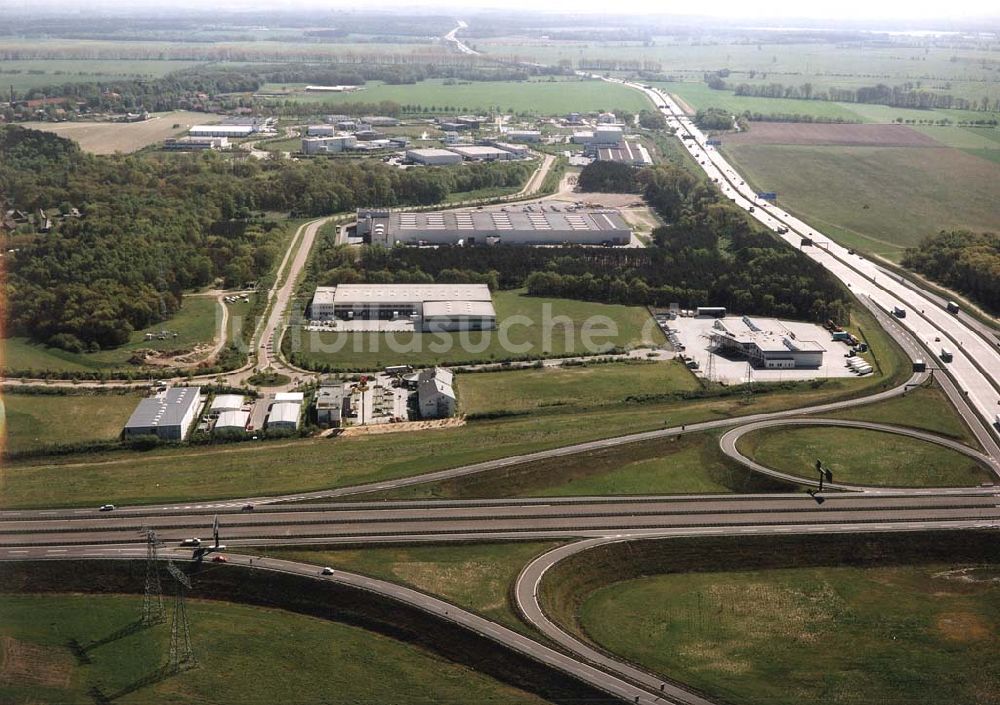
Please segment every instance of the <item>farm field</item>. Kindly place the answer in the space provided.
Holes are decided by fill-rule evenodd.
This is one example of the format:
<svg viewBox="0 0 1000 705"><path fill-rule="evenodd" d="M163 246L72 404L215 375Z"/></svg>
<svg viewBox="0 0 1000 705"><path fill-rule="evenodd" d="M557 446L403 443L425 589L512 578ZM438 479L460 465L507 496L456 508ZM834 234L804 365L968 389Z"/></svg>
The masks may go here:
<svg viewBox="0 0 1000 705"><path fill-rule="evenodd" d="M0 67L0 84L6 89L12 85L19 96L29 89L76 83L98 82L134 79L159 78L169 73L199 65L200 62L150 59L133 61L88 59L33 59L29 60L5 59ZM0 36L0 49L10 49L9 41Z"/></svg>
<svg viewBox="0 0 1000 705"><path fill-rule="evenodd" d="M893 123L899 119L917 121L949 119L953 122L996 119L1000 114L991 112L945 109L923 110L890 107L884 105L797 99L771 98L735 95L732 90L713 90L701 81L685 81L681 82L663 82L651 84L681 98L694 110L712 107L717 107L739 114L747 111L765 114L793 114L810 115L817 118L867 123ZM786 80L797 85L803 81L802 77L796 76ZM784 77L777 77L778 82Z"/></svg>
<svg viewBox="0 0 1000 705"><path fill-rule="evenodd" d="M578 626L595 642L634 663L728 701L757 705L854 705L946 702L961 705L995 704L1000 682L990 660L1000 647L1000 567L994 564L960 572L966 566L934 565L859 568L836 567L657 575L608 585L588 594L577 615Z"/></svg>
<svg viewBox="0 0 1000 705"><path fill-rule="evenodd" d="M402 105L421 106L432 112L452 113L461 112L487 112L498 107L503 111L548 115L559 115L574 111L584 112L622 108L633 112L649 107L649 101L637 91L596 80L547 80L476 82L460 82L446 86L444 79L429 79L416 84L390 85L372 81L361 91L342 93L305 93L301 84L266 84L261 92L288 89L297 90L294 94L282 99L306 103L320 103L333 109L338 103L393 101Z"/></svg>
<svg viewBox="0 0 1000 705"><path fill-rule="evenodd" d="M98 122L22 122L23 127L55 133L78 142L83 150L97 154L111 154L115 152L133 152L171 137L181 135L195 124L211 124L219 121L219 116L196 112L176 111L175 112L154 114L150 120L132 123Z"/></svg>
<svg viewBox="0 0 1000 705"><path fill-rule="evenodd" d="M290 548L263 548L263 555L332 567L404 584L421 591L437 596L518 631L531 632L517 616L508 601L508 593L521 568L536 556L555 547L557 543L533 542L488 544L445 544L434 546L390 547L294 549Z"/></svg>
<svg viewBox="0 0 1000 705"><path fill-rule="evenodd" d="M1000 169L996 163L949 147L870 147L795 145L736 144L722 147L737 169L758 189L778 192L778 203L847 246L897 260L905 248L917 245L922 238L943 229L969 229L975 231L996 231L1000 224L1000 213L993 204L1000 202Z"/></svg>
<svg viewBox="0 0 1000 705"><path fill-rule="evenodd" d="M460 374L456 381L461 413L476 414L533 410L556 407L589 407L626 402L630 398L671 394L699 389L700 385L687 368L675 361L663 362L630 362L592 364L584 366L558 367L499 372Z"/></svg>
<svg viewBox="0 0 1000 705"><path fill-rule="evenodd" d="M331 692L341 702L393 702L402 705L435 702L492 702L545 703L542 699L412 645L353 626L278 610L215 601L189 600L187 609L191 625L191 639L200 667L144 685L131 693L126 689L151 674L167 661L170 621L147 629L133 629L141 610L142 596L78 595L0 595L0 634L5 658L0 663L0 701L19 705L38 702L91 703L90 689L98 685L106 696L124 690L123 701L155 705L170 703L287 702L287 694L294 691L298 702L325 702ZM73 638L86 649L91 663L80 664L66 645Z"/></svg>
<svg viewBox="0 0 1000 705"><path fill-rule="evenodd" d="M796 426L760 430L746 435L739 442L739 450L763 465L801 477L814 478L816 458L833 472L833 482L878 486L909 487L973 486L993 479L992 473L972 459L950 449L921 440L873 430L830 427L802 427Z"/></svg>
<svg viewBox="0 0 1000 705"><path fill-rule="evenodd" d="M448 50L432 42L417 43L329 42L305 43L300 36L287 41L270 41L270 36L259 41L200 41L192 39L193 34L189 34L183 42L146 40L126 41L55 38L51 39L10 37L0 36L0 47L23 62L38 63L53 61L96 61L117 63L130 73L147 62L183 62L196 63L211 62L222 67L250 62L302 62L315 61L347 55L355 57L375 55L443 54Z"/></svg>
<svg viewBox="0 0 1000 705"><path fill-rule="evenodd" d="M129 360L140 350L167 353L177 350L187 350L199 346L210 346L219 329L218 304L213 296L185 296L180 311L172 318L139 331L133 332L130 342L118 348L91 353L73 353L31 342L23 338L9 338L2 341L4 356L4 368L11 370L62 371L107 370L129 366ZM148 332L158 336L161 330L170 332L165 340L146 340L144 335Z"/></svg>
<svg viewBox="0 0 1000 705"><path fill-rule="evenodd" d="M419 366L478 363L602 352L607 352L614 346L629 347L660 344L665 340L645 308L526 296L520 291L503 291L493 294L499 330L492 331L453 333L307 332L295 327L282 340L283 351L311 369L374 369L399 362ZM591 350L587 345L588 338L594 344Z"/></svg>
<svg viewBox="0 0 1000 705"><path fill-rule="evenodd" d="M28 395L7 392L0 401L0 413L3 417L6 433L4 453L16 453L40 449L49 446L116 439L140 398L139 394L114 394Z"/></svg>
<svg viewBox="0 0 1000 705"><path fill-rule="evenodd" d="M724 140L725 146L767 144L829 146L929 147L943 146L924 131L902 125L888 124L831 124L762 122L752 124L750 130L725 136Z"/></svg>

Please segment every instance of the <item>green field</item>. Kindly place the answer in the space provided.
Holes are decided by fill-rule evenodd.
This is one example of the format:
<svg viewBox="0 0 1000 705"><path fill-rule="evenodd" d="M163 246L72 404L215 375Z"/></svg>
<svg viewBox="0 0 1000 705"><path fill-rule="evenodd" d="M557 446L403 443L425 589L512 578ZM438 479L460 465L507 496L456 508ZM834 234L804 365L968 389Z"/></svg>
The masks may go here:
<svg viewBox="0 0 1000 705"><path fill-rule="evenodd" d="M974 437L951 403L938 386L934 385L909 390L905 395L843 411L829 413L823 415L832 418L839 418L891 424L925 430L962 441L975 448L979 447Z"/></svg>
<svg viewBox="0 0 1000 705"><path fill-rule="evenodd" d="M942 229L963 228L978 231L996 231L1000 226L1000 212L994 205L1000 201L1000 169L997 164L950 148L916 147L910 148L876 147L755 145L726 146L724 150L736 168L756 187L777 191L780 205L831 235L842 244L897 260L905 247L914 246L924 237Z"/></svg>
<svg viewBox="0 0 1000 705"><path fill-rule="evenodd" d="M948 579L943 573L961 566L939 565L914 567L815 568L660 575L616 583L589 594L578 615L579 625L600 646L648 669L693 686L725 701L750 705L911 705L922 704L983 705L998 702L1000 679L992 662L1000 647L1000 567L979 568L976 580Z"/></svg>
<svg viewBox="0 0 1000 705"><path fill-rule="evenodd" d="M143 330L133 332L130 342L118 348L91 353L76 354L30 342L23 338L8 338L3 341L5 368L13 370L64 371L80 371L110 369L128 367L129 361L137 350L167 351L192 349L195 345L211 345L218 329L218 305L214 297L200 296L186 296L180 310L174 317ZM160 331L170 331L165 339L145 340L145 333L150 332L158 336Z"/></svg>
<svg viewBox="0 0 1000 705"><path fill-rule="evenodd" d="M420 367L441 364L460 364L608 352L613 347L631 347L661 344L664 338L645 308L526 296L521 291L501 291L494 294L498 330L462 333L415 333L307 332L295 327L281 341L285 355L292 355L299 365L312 369L377 369L391 364L404 363Z"/></svg>
<svg viewBox="0 0 1000 705"><path fill-rule="evenodd" d="M0 83L7 91L12 84L16 93L20 94L31 88L78 83L115 81L126 79L138 79L159 78L171 72L185 69L199 64L200 62L163 60L118 60L62 59L5 60L0 65ZM0 48L9 46L7 41L0 39Z"/></svg>
<svg viewBox="0 0 1000 705"><path fill-rule="evenodd" d="M898 119L919 121L948 119L953 122L996 119L999 115L994 112L972 111L948 109L923 110L894 107L876 104L849 103L815 100L737 96L732 90L713 90L700 80L679 82L660 82L653 85L679 97L695 110L713 107L721 108L737 114L747 111L765 114L800 114L826 119L870 123L893 123ZM795 78L788 82L798 85L802 80Z"/></svg>
<svg viewBox="0 0 1000 705"><path fill-rule="evenodd" d="M0 401L0 413L4 416L7 434L5 452L14 453L39 449L47 446L66 445L75 443L116 439L140 398L138 394L126 394L26 395L7 392Z"/></svg>
<svg viewBox="0 0 1000 705"><path fill-rule="evenodd" d="M304 86L297 84L266 84L261 91L296 90L292 96L280 99L334 106L340 103L394 101L402 105L421 106L431 112L451 113L482 112L498 109L508 112L544 115L560 115L570 112L588 112L620 108L634 112L650 106L648 100L636 90L595 80L549 80L474 82L457 82L447 86L444 79L429 79L415 84L390 85L372 81L361 91L344 93L298 92Z"/></svg>
<svg viewBox="0 0 1000 705"><path fill-rule="evenodd" d="M726 458L719 449L719 433L695 433L681 436L629 444L625 446L515 465L498 471L379 493L371 496L386 499L442 499L628 495L673 494L702 494L748 492L790 491L793 487L763 477Z"/></svg>
<svg viewBox="0 0 1000 705"><path fill-rule="evenodd" d="M116 702L156 705L163 703L287 703L290 692L295 694L295 702L411 703L450 702L544 703L540 698L499 682L472 669L449 662L423 649L356 627L276 610L214 601L188 601L192 643L199 667L143 685L139 682L167 662L170 622L135 631L142 597L97 595L0 595L0 639L4 648L0 667L0 701L14 705L93 702L90 689L95 687ZM90 663L79 663L66 644L74 638L85 650Z"/></svg>
<svg viewBox="0 0 1000 705"><path fill-rule="evenodd" d="M700 385L688 369L678 362L624 362L485 373L460 374L456 383L460 400L460 411L466 414L495 413L499 411L520 411L556 407L589 407L626 402L630 398L646 395L662 395L700 389Z"/></svg>
<svg viewBox="0 0 1000 705"><path fill-rule="evenodd" d="M343 548L309 550L297 549L264 549L264 555L332 567L406 585L441 598L519 631L529 631L516 615L508 600L508 593L520 570L536 556L555 547L556 543L519 542L492 544L445 544L436 546Z"/></svg>
<svg viewBox="0 0 1000 705"><path fill-rule="evenodd" d="M829 427L802 427L796 426L759 430L746 435L739 442L739 449L753 459L768 467L811 479L815 477L814 463L819 459L832 470L834 482L875 486L929 487L956 486L973 486L996 478L987 469L972 459L948 448L925 441L889 433L864 429Z"/></svg>

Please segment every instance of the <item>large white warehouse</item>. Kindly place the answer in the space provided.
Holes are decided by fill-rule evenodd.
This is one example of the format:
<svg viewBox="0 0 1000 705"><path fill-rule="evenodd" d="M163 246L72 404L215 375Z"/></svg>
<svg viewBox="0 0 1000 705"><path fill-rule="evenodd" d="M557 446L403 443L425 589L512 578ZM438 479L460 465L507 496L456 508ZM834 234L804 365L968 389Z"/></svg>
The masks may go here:
<svg viewBox="0 0 1000 705"><path fill-rule="evenodd" d="M489 289L485 284L342 284L334 287L317 287L310 309L311 318L319 320L366 321L388 321L411 320L416 328L426 331L486 330L496 328L496 314Z"/></svg>
<svg viewBox="0 0 1000 705"><path fill-rule="evenodd" d="M740 318L730 317L717 320L713 325L710 338L716 352L744 357L754 366L766 369L818 368L822 366L825 348L816 341L802 340L780 322L774 319L752 319L748 315Z"/></svg>

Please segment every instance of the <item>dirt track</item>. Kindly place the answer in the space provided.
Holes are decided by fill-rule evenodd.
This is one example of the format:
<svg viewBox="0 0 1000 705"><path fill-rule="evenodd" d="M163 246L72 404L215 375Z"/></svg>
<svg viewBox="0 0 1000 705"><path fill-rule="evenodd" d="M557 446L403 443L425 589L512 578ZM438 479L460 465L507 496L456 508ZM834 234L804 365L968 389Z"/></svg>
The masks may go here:
<svg viewBox="0 0 1000 705"><path fill-rule="evenodd" d="M943 146L931 137L903 125L875 124L832 124L798 123L752 122L748 131L725 136L724 143L733 145L756 144L813 145L911 147L938 147Z"/></svg>

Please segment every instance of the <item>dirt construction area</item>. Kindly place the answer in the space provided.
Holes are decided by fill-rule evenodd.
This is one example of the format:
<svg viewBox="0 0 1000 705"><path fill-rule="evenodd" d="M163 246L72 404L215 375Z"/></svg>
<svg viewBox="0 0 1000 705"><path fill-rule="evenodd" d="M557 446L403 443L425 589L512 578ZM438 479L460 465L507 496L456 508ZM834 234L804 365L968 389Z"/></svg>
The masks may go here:
<svg viewBox="0 0 1000 705"><path fill-rule="evenodd" d="M727 145L771 144L792 145L882 146L887 147L939 147L944 146L932 138L907 126L883 124L832 124L798 123L752 122L748 131L725 136L724 141Z"/></svg>
<svg viewBox="0 0 1000 705"><path fill-rule="evenodd" d="M194 125L215 123L219 120L218 116L195 112L178 111L174 112L154 114L149 120L131 123L111 122L31 122L23 123L24 127L53 133L78 142L83 150L96 154L111 154L117 151L125 153L133 152L147 146L184 133Z"/></svg>

